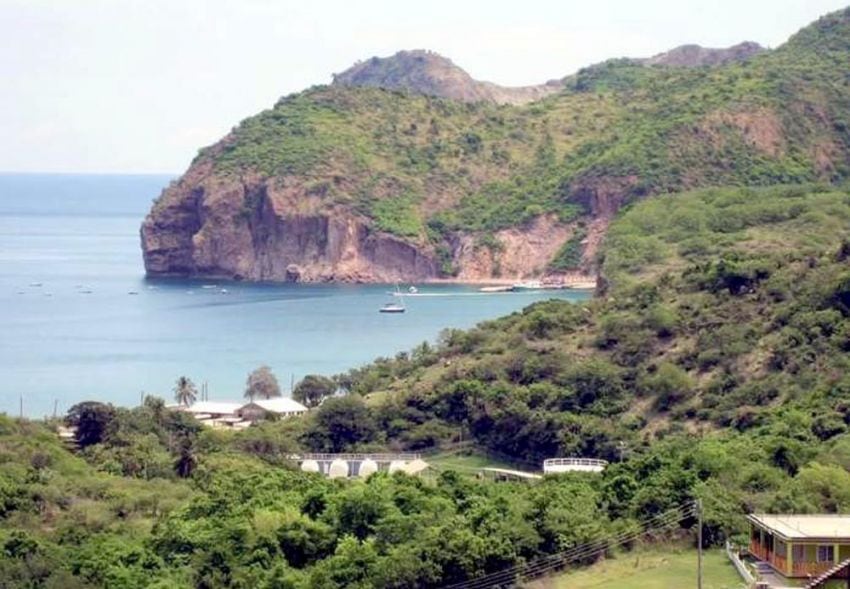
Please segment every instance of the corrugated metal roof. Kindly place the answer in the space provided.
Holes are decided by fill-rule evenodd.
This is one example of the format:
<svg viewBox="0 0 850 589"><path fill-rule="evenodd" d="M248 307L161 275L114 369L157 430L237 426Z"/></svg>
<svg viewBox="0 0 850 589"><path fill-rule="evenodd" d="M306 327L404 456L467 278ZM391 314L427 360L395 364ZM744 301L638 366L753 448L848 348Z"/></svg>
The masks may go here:
<svg viewBox="0 0 850 589"><path fill-rule="evenodd" d="M255 404L270 412L279 413L297 413L306 412L307 408L300 403L290 398L282 397L275 398L254 401Z"/></svg>
<svg viewBox="0 0 850 589"><path fill-rule="evenodd" d="M750 521L783 537L790 540L818 539L837 540L850 540L850 515L835 515L829 514L807 515L779 514L751 514L747 517Z"/></svg>
<svg viewBox="0 0 850 589"><path fill-rule="evenodd" d="M234 414L245 403L217 401L198 401L189 406L183 410L194 414L201 413L216 415L227 415Z"/></svg>

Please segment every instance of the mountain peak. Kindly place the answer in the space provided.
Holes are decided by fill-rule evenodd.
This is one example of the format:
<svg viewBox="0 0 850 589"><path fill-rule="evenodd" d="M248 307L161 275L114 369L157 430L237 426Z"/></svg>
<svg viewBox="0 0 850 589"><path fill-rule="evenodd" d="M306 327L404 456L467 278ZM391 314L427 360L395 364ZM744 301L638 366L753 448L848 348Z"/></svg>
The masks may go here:
<svg viewBox="0 0 850 589"><path fill-rule="evenodd" d="M389 57L374 57L357 63L341 73L333 75L333 85L378 87L393 90L407 90L421 94L468 102L490 102L512 104L527 103L558 91L562 87L557 82L523 87L505 87L475 79L449 59L433 51L417 49L400 51Z"/></svg>
<svg viewBox="0 0 850 589"><path fill-rule="evenodd" d="M695 44L682 45L649 58L639 60L646 65L659 65L675 67L692 67L724 65L728 63L745 61L766 50L756 42L746 41L726 48L708 48Z"/></svg>

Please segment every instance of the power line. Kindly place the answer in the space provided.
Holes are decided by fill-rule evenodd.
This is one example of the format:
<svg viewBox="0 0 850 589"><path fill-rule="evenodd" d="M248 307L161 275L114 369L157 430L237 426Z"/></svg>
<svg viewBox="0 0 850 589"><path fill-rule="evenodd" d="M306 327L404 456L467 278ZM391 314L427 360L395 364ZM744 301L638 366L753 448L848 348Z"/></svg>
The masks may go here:
<svg viewBox="0 0 850 589"><path fill-rule="evenodd" d="M445 587L445 589L484 589L503 586L507 584L512 585L519 581L543 576L547 573L564 567L568 563L601 553L613 547L626 544L651 532L665 530L678 525L685 518L697 516L698 512L696 504L691 502L646 519L639 524L640 529L621 532L613 536L594 540L559 553L553 554L480 577Z"/></svg>

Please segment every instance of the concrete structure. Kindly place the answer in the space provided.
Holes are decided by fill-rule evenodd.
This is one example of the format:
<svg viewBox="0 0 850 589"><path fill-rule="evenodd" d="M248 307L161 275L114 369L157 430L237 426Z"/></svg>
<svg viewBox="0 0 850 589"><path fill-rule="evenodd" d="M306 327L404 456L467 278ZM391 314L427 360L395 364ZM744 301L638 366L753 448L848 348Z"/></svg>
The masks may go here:
<svg viewBox="0 0 850 589"><path fill-rule="evenodd" d="M306 460L301 463L300 467L303 472L316 473L320 473L320 467L317 461L313 460Z"/></svg>
<svg viewBox="0 0 850 589"><path fill-rule="evenodd" d="M301 470L307 472L318 472L331 478L354 477L366 478L377 472L403 472L412 476L418 476L430 468L429 464L421 459L420 454L410 453L398 453L394 454L380 453L314 453L290 457L300 463Z"/></svg>
<svg viewBox="0 0 850 589"><path fill-rule="evenodd" d="M349 465L346 460L338 459L334 459L330 464L327 471L327 476L332 479L337 478L345 478L349 476Z"/></svg>
<svg viewBox="0 0 850 589"><path fill-rule="evenodd" d="M767 564L775 571L786 578L812 578L827 572L850 558L850 515L820 515L752 514L746 517L750 524L750 536L749 551L753 556Z"/></svg>
<svg viewBox="0 0 850 589"><path fill-rule="evenodd" d="M358 476L362 478L367 478L378 471L378 464L374 460L370 458L366 458L360 463L358 472Z"/></svg>
<svg viewBox="0 0 850 589"><path fill-rule="evenodd" d="M543 464L543 468L544 474L557 474L569 472L587 472L598 473L603 471L607 467L608 462L604 460L583 458L554 458L550 459L546 459Z"/></svg>

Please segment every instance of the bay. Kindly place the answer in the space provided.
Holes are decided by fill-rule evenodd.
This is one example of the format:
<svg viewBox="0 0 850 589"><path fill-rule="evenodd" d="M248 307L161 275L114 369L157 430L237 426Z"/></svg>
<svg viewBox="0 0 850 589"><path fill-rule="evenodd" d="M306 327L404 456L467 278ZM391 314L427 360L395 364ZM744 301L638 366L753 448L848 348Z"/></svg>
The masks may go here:
<svg viewBox="0 0 850 589"><path fill-rule="evenodd" d="M64 411L80 400L93 399L124 405L137 404L142 392L170 398L174 379L185 374L198 384L207 382L211 399L239 399L248 373L261 364L270 365L286 390L291 382L311 373L334 375L382 356L392 356L427 340L434 342L445 327L463 328L519 310L532 302L550 298L585 299L587 292L565 291L483 294L471 285L418 285L420 296L406 298L406 314L380 314L376 310L389 299L389 285L310 285L229 283L192 280L145 279L138 236L139 226L152 201L171 178L167 176L129 176L0 174L0 412L18 414L22 398L25 415L38 417Z"/></svg>

